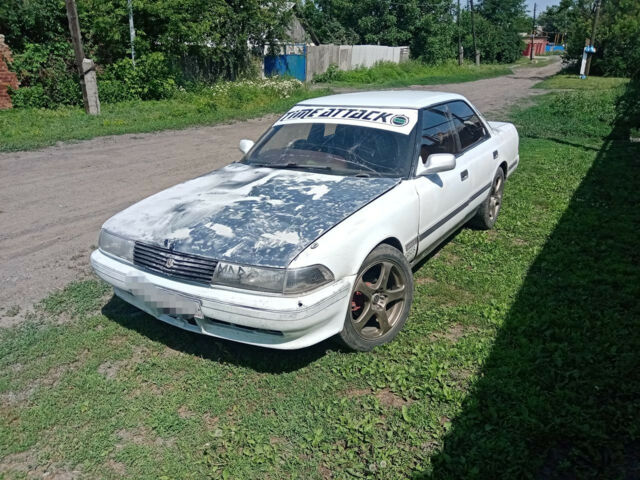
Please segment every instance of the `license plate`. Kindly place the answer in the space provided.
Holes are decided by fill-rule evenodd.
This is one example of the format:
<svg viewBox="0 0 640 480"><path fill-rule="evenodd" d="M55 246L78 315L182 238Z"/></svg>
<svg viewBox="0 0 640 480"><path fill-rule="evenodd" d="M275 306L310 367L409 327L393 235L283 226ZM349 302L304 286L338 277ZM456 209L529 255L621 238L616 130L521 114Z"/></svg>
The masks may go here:
<svg viewBox="0 0 640 480"><path fill-rule="evenodd" d="M189 316L193 316L197 318L203 318L201 310L201 302L193 298L174 293L163 289L157 289L158 293L157 298L153 300L155 304L153 307L161 313L172 315Z"/></svg>
<svg viewBox="0 0 640 480"><path fill-rule="evenodd" d="M194 298L171 291L148 283L142 282L137 279L130 279L128 285L132 293L137 297L143 300L151 309L159 314L166 314L174 316L192 316L196 318L203 318L200 301Z"/></svg>

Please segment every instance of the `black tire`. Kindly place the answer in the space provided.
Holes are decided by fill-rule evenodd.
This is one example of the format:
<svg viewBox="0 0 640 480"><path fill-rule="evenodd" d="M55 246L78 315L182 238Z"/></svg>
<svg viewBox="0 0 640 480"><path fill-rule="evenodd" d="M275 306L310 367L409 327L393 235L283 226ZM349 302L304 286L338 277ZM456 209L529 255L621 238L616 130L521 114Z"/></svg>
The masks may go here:
<svg viewBox="0 0 640 480"><path fill-rule="evenodd" d="M370 351L375 347L391 341L403 327L409 314L413 296L413 277L411 268L405 257L398 249L386 244L382 244L375 248L364 261L358 273L350 299L350 306L347 313L343 329L338 336L341 341L348 349L359 351Z"/></svg>
<svg viewBox="0 0 640 480"><path fill-rule="evenodd" d="M491 185L489 194L484 202L480 206L475 216L470 220L469 224L476 229L485 230L491 230L495 224L501 208L505 179L503 168L498 168Z"/></svg>

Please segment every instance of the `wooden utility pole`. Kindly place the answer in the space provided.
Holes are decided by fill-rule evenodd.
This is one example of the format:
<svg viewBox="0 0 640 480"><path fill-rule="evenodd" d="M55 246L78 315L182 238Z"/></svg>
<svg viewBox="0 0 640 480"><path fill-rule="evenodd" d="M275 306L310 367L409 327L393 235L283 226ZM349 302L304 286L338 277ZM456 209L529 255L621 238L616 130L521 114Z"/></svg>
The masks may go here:
<svg viewBox="0 0 640 480"><path fill-rule="evenodd" d="M535 21L536 17L536 11L537 5L538 4L534 3L533 17L532 26L532 31L530 45L530 60L533 61L534 53L534 41L536 29L536 25Z"/></svg>
<svg viewBox="0 0 640 480"><path fill-rule="evenodd" d="M65 0L68 20L71 37L73 45L76 65L79 74L83 97L84 108L87 114L99 114L100 110L94 66L91 60L85 59L76 5L74 0ZM86 87L89 79L89 89Z"/></svg>
<svg viewBox="0 0 640 480"><path fill-rule="evenodd" d="M598 24L602 0L595 0L595 6L594 4L595 12L592 26L592 30L590 40L590 46L595 47L596 32ZM585 75L588 76L590 72L591 61L594 54L592 53L588 55L586 63Z"/></svg>
<svg viewBox="0 0 640 480"><path fill-rule="evenodd" d="M458 64L461 66L463 63L463 59L464 57L462 44L461 39L461 23L460 14L461 16L460 0L458 0L457 3L457 19L458 41Z"/></svg>
<svg viewBox="0 0 640 480"><path fill-rule="evenodd" d="M472 27L473 44L475 55L475 59L476 65L480 66L480 52L478 51L476 37L475 25L473 0L470 0L471 23Z"/></svg>

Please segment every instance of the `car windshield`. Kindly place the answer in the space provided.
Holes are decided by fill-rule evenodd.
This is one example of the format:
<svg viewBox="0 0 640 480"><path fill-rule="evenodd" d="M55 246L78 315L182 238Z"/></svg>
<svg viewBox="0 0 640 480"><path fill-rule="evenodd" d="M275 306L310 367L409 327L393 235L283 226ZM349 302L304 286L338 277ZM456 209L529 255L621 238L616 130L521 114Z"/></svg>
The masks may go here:
<svg viewBox="0 0 640 480"><path fill-rule="evenodd" d="M414 143L415 127L409 135L377 128L339 123L296 123L274 126L268 131L245 158L243 162L251 165L268 167L297 169L341 175L405 177L409 174Z"/></svg>

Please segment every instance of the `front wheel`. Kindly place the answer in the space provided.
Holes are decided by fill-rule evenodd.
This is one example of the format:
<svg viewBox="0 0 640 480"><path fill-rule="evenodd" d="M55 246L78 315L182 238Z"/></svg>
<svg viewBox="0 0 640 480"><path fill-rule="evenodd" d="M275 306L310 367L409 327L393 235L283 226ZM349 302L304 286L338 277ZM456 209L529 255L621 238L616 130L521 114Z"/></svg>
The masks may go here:
<svg viewBox="0 0 640 480"><path fill-rule="evenodd" d="M481 230L488 230L492 229L496 221L501 208L505 178L504 171L499 167L492 182L490 193L486 200L481 204L476 214L470 221L470 225Z"/></svg>
<svg viewBox="0 0 640 480"><path fill-rule="evenodd" d="M367 257L361 267L352 291L350 308L347 313L343 329L339 335L340 339L348 348L359 351L369 351L377 346L391 341L400 331L407 319L413 298L413 278L410 265L399 250L389 245L383 244L375 248Z"/></svg>

